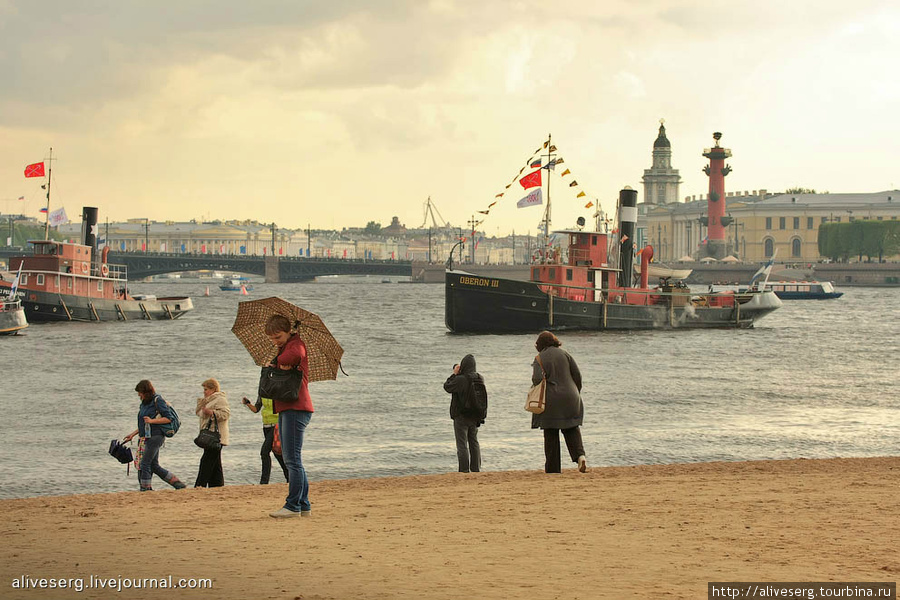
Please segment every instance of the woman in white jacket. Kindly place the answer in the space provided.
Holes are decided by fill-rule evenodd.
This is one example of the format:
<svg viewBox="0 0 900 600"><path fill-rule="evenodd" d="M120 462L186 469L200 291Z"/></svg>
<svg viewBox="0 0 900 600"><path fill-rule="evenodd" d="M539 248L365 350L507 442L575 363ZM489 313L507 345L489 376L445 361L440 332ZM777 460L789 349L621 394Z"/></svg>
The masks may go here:
<svg viewBox="0 0 900 600"><path fill-rule="evenodd" d="M229 431L228 422L230 415L230 411L226 395L220 388L219 382L215 379L208 379L202 383L204 397L198 398L195 413L199 416L201 430L211 423L210 430L219 431L221 445L226 446L229 442ZM205 448L201 458L195 487L217 487L224 486L224 478L221 459L221 448L213 449Z"/></svg>

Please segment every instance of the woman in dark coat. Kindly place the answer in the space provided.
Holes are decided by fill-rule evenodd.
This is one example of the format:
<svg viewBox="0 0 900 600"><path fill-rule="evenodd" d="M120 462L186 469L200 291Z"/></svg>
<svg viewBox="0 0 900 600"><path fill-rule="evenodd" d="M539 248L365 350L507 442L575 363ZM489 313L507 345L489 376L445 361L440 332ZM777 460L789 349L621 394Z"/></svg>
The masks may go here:
<svg viewBox="0 0 900 600"><path fill-rule="evenodd" d="M545 473L561 473L561 466L559 432L562 431L572 462L576 462L580 472L584 473L587 469L584 447L580 430L583 420L584 407L580 394L582 383L580 371L574 359L564 350L560 349L561 343L553 333L545 331L538 336L535 346L539 353L533 363L532 384L539 384L544 372L547 380L546 397L546 406L543 414L532 414L532 428L539 428L544 431Z"/></svg>

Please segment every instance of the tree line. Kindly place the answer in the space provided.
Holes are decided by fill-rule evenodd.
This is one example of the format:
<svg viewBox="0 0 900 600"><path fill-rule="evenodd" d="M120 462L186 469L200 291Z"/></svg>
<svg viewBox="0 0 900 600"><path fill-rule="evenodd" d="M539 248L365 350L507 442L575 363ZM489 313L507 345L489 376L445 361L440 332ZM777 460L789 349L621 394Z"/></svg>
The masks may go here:
<svg viewBox="0 0 900 600"><path fill-rule="evenodd" d="M858 220L847 223L825 223L820 226L818 232L818 253L835 261L841 260L846 262L852 256L856 256L861 262L864 255L870 263L874 258L880 263L886 256L894 256L900 254L900 221L865 221Z"/></svg>

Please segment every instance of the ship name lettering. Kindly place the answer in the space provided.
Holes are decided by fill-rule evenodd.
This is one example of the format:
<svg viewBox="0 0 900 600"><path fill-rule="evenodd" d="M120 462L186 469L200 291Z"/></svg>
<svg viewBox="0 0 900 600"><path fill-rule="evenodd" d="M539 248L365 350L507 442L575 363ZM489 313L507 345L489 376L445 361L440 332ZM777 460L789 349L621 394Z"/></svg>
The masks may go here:
<svg viewBox="0 0 900 600"><path fill-rule="evenodd" d="M493 280L481 278L473 277L460 277L460 283L466 285L470 285L488 287L499 287L499 280Z"/></svg>

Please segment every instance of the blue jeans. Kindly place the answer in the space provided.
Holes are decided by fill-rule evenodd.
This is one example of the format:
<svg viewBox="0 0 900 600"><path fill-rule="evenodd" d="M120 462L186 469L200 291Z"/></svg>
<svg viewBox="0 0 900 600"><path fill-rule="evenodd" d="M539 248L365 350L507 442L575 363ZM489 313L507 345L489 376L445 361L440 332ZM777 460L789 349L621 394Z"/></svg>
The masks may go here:
<svg viewBox="0 0 900 600"><path fill-rule="evenodd" d="M139 470L139 482L141 489L151 490L151 483L152 475L155 474L171 485L172 480L176 479L173 474L161 467L158 461L159 452L165 440L164 434L159 434L144 438L144 449Z"/></svg>
<svg viewBox="0 0 900 600"><path fill-rule="evenodd" d="M308 497L309 486L306 472L302 464L301 453L305 430L311 419L312 413L307 411L291 410L279 412L279 430L282 446L282 456L287 468L289 479L288 494L283 507L295 512L304 511L309 511L311 507Z"/></svg>

